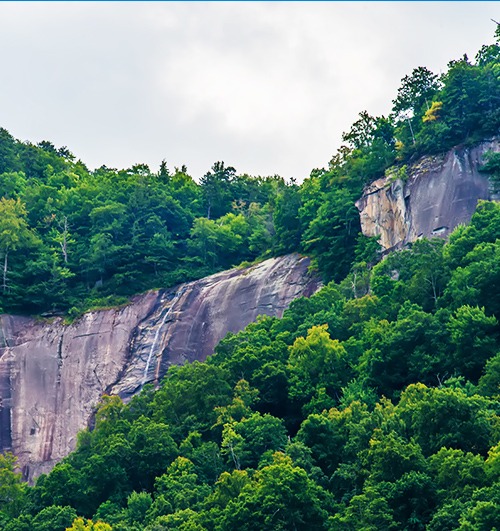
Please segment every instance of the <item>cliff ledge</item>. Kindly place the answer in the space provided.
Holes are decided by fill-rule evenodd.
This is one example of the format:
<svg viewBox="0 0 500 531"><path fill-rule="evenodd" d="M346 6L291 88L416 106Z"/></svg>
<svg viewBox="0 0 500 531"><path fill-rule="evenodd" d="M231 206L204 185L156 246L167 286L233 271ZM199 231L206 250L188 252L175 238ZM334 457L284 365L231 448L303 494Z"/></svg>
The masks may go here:
<svg viewBox="0 0 500 531"><path fill-rule="evenodd" d="M367 236L379 236L382 249L387 250L399 248L422 237L447 237L456 226L469 222L480 199L495 199L487 176L479 172L485 153L489 151L500 152L500 140L493 139L469 148L458 147L441 156L425 157L416 163L407 167L405 179L398 175L388 175L371 183L356 204L360 214L362 232Z"/></svg>

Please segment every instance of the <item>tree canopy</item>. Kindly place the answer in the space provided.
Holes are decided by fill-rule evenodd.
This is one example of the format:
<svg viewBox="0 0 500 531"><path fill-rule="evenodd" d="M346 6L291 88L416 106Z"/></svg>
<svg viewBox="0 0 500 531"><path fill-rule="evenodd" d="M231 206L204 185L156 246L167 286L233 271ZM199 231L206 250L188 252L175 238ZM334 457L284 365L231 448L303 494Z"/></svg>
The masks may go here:
<svg viewBox="0 0 500 531"><path fill-rule="evenodd" d="M441 77L420 66L402 80L390 117L373 117L362 111L327 168L314 170L301 186L277 177L251 178L218 161L198 184L182 168L171 172L164 161L156 174L143 164L122 171L103 167L91 172L64 147L17 142L6 130L0 130L0 256L5 263L1 305L6 311L67 311L74 315L93 304L113 303L139 290L178 282L248 260L296 250L309 252L325 279L325 286L313 296L295 300L281 318L262 317L237 334L227 334L207 361L171 368L156 391L148 385L126 405L117 397L104 397L95 416L95 427L79 433L77 448L31 488L22 483L13 455L0 455L0 526L7 531L50 530L151 531L177 529L186 531L265 530L499 530L500 514L500 301L500 203L481 201L469 225L457 227L448 240L421 240L377 263L377 243L359 235L359 220L353 204L364 185L391 167L460 143L472 143L499 132L499 44L482 47L473 63L466 57L452 62ZM484 167L495 178L500 162L491 154Z"/></svg>

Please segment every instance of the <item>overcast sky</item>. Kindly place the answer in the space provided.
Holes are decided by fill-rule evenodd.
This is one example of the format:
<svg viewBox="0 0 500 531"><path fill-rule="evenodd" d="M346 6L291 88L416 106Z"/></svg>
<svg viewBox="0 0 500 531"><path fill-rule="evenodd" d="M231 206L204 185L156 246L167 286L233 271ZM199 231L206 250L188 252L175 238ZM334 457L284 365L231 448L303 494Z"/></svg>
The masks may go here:
<svg viewBox="0 0 500 531"><path fill-rule="evenodd" d="M0 8L0 124L19 140L51 140L57 147L65 145L91 168L102 166L125 168L143 161L156 171L164 158L170 168L186 164L191 175L198 180L218 159L234 166L239 173L305 178L313 168L324 167L340 145L342 132L348 130L362 109L376 116L388 113L402 77L418 66L426 66L437 73L444 71L449 60L461 57L466 52L472 59L481 45L492 43L495 26L491 19L500 19L500 7L498 2L245 2L189 3L151 2L1 3Z"/></svg>

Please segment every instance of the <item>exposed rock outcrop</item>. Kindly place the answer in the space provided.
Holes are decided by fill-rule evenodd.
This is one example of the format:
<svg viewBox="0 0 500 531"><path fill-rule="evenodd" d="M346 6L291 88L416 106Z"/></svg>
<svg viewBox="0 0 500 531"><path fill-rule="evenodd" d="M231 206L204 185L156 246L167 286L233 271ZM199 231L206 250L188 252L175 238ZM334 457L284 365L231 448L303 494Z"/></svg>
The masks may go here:
<svg viewBox="0 0 500 531"><path fill-rule="evenodd" d="M230 331L239 331L261 314L280 316L293 299L302 295L308 296L319 288L319 280L308 273L309 260L295 254L266 261L247 269L234 269L167 290L150 292L136 297L124 308L87 313L71 325L65 325L60 317L48 323L25 317L0 315L0 450L11 450L17 455L25 477L29 479L49 470L75 447L77 433L87 425L101 396L106 393L116 393L127 399L140 390L145 383L158 381L172 364L204 359L213 352L215 345Z"/></svg>
<svg viewBox="0 0 500 531"><path fill-rule="evenodd" d="M479 172L485 152L489 151L500 152L500 141L497 139L483 142L473 147L467 148L460 147L449 151L445 156L426 157L407 168L405 179L396 174L389 175L374 182L366 188L362 197L356 204L360 212L361 225L363 233L368 236L379 236L382 247L386 250L401 247L422 237L447 237L455 226L469 222L479 199L494 199L490 183L486 175Z"/></svg>

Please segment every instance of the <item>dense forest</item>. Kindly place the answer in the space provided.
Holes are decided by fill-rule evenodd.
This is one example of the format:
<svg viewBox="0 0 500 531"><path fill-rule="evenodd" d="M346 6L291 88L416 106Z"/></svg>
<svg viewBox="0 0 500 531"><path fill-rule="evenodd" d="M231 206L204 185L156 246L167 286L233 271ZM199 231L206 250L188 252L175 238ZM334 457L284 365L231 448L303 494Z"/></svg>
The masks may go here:
<svg viewBox="0 0 500 531"><path fill-rule="evenodd" d="M378 262L378 243L361 236L355 203L364 185L395 166L400 173L420 156L442 152L457 144L471 144L500 133L500 45L482 46L473 62L466 57L449 63L447 71L439 77L421 66L403 79L389 117L373 117L362 111L327 168L314 170L300 186L276 176L252 178L218 162L197 184L183 168L171 172L164 163L156 173L143 164L119 171L103 167L91 172L65 148L19 142L3 129L0 136L0 255L3 265L2 304L3 311L79 313L90 306L123 303L128 295L146 289L174 284L246 261L298 250L311 256L328 285L309 299L296 299L281 319L264 317L237 334L228 334L207 362L172 368L157 390L147 387L126 406L118 397L105 397L95 415L95 427L79 434L77 449L30 488L22 482L11 454L0 456L0 526L7 531L112 530L150 531L303 530L372 530L489 531L500 528L500 204L482 201L469 225L456 228L448 242L423 240ZM500 158L491 154L483 169L500 181Z"/></svg>
<svg viewBox="0 0 500 531"><path fill-rule="evenodd" d="M406 164L422 155L443 151L459 143L472 143L497 133L500 121L499 48L497 44L482 47L473 63L466 58L450 62L448 71L440 77L420 66L402 80L389 117L373 117L364 111L343 138L345 143L326 168L313 170L301 186L278 177L253 177L238 174L234 168L218 161L197 183L188 175L185 167L169 170L165 161L156 172L143 163L120 171L103 166L91 171L66 148L44 141L35 144L17 141L4 129L0 129L0 262L1 266L0 310L13 313L69 313L74 316L89 308L124 303L127 296L152 288L170 286L253 260L298 250L312 257L326 280L342 281L355 261L364 261L366 242L360 237L359 217L354 204L365 184L378 177L394 164L403 173Z"/></svg>

